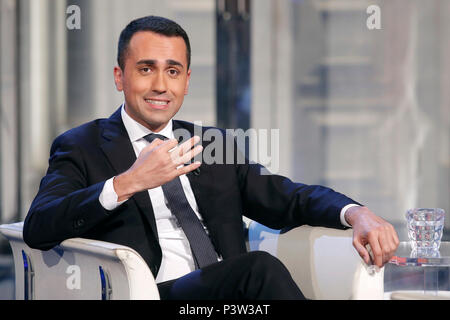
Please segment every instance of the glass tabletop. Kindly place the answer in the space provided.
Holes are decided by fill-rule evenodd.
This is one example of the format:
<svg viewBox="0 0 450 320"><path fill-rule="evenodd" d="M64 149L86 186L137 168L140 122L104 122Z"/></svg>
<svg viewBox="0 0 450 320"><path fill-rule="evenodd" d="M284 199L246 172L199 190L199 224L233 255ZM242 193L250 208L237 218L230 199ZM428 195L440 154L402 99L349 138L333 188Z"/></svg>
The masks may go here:
<svg viewBox="0 0 450 320"><path fill-rule="evenodd" d="M409 241L407 242L401 242L395 254L388 263L394 264L400 266L450 266L450 242L444 241L442 242L438 251L433 251L424 253L422 252L418 252L412 249Z"/></svg>

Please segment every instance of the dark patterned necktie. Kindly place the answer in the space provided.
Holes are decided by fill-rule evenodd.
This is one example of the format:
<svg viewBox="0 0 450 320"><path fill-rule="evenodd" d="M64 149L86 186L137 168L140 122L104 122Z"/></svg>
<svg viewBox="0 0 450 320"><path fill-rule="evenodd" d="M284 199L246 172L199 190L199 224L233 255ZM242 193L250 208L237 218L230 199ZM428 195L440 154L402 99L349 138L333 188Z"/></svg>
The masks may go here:
<svg viewBox="0 0 450 320"><path fill-rule="evenodd" d="M202 224L191 207L186 197L179 177L177 177L161 186L170 210L174 214L187 237L197 266L201 268L218 261L218 257L210 239L205 230ZM151 143L154 139L158 138L165 141L167 138L161 135L155 134L150 134L144 137L144 138Z"/></svg>

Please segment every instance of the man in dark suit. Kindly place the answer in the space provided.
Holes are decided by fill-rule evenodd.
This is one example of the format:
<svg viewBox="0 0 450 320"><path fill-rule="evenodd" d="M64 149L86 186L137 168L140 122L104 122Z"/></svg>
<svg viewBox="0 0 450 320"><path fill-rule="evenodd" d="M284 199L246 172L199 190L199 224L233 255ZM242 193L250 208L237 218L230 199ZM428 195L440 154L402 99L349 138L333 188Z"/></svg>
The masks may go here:
<svg viewBox="0 0 450 320"><path fill-rule="evenodd" d="M373 253L373 262L380 267L388 261L398 247L398 239L395 231L391 225L351 199L326 187L300 184L278 175L262 174L262 166L241 158L233 140L227 139L223 131L216 128L201 128L187 122L172 120L180 108L188 90L190 75L190 45L187 35L179 25L165 18L151 16L132 21L122 32L119 41L118 66L113 69L117 89L124 92L125 102L110 118L96 120L70 130L56 138L51 148L48 171L30 208L24 224L24 240L31 247L47 250L71 237L83 237L123 244L136 250L144 259L155 276L162 299L302 299L303 295L282 263L270 255L260 252L246 253L242 214L272 228L290 228L305 224L338 228L352 227L354 231L354 246L366 263L371 261L365 246L370 243ZM195 161L211 141L200 141L206 130L216 130L216 137L224 139L223 150L216 150L221 157L234 160L203 163Z"/></svg>

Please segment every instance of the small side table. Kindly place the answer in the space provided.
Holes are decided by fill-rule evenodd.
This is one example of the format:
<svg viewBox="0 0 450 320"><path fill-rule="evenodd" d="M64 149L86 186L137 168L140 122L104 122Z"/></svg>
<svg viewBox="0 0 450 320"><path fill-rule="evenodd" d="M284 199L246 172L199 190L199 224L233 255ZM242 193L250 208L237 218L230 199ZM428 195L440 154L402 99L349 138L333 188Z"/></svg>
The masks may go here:
<svg viewBox="0 0 450 320"><path fill-rule="evenodd" d="M405 297L417 295L418 297L429 298L446 298L450 299L450 242L442 242L439 251L424 255L415 253L412 249L409 242L401 242L394 256L385 267L384 279L385 297L389 298L393 292L397 293L402 293Z"/></svg>

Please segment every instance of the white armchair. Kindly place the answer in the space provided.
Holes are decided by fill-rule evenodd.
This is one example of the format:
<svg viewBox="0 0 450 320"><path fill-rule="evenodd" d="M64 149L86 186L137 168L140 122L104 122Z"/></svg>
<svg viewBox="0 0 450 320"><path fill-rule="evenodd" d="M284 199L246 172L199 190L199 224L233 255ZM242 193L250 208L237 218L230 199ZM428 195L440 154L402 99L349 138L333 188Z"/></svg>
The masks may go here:
<svg viewBox="0 0 450 320"><path fill-rule="evenodd" d="M58 246L48 251L43 251L29 248L23 241L22 234L23 222L0 226L0 231L9 241L14 255L16 299L159 299L159 293L152 273L140 255L134 250L125 246L94 240L79 238L65 240ZM264 250L278 257L286 266L306 297L312 299L383 299L383 269L376 273L370 271L354 250L351 243L351 232L325 228L302 226L285 233L267 228L255 222L249 222L249 250Z"/></svg>

